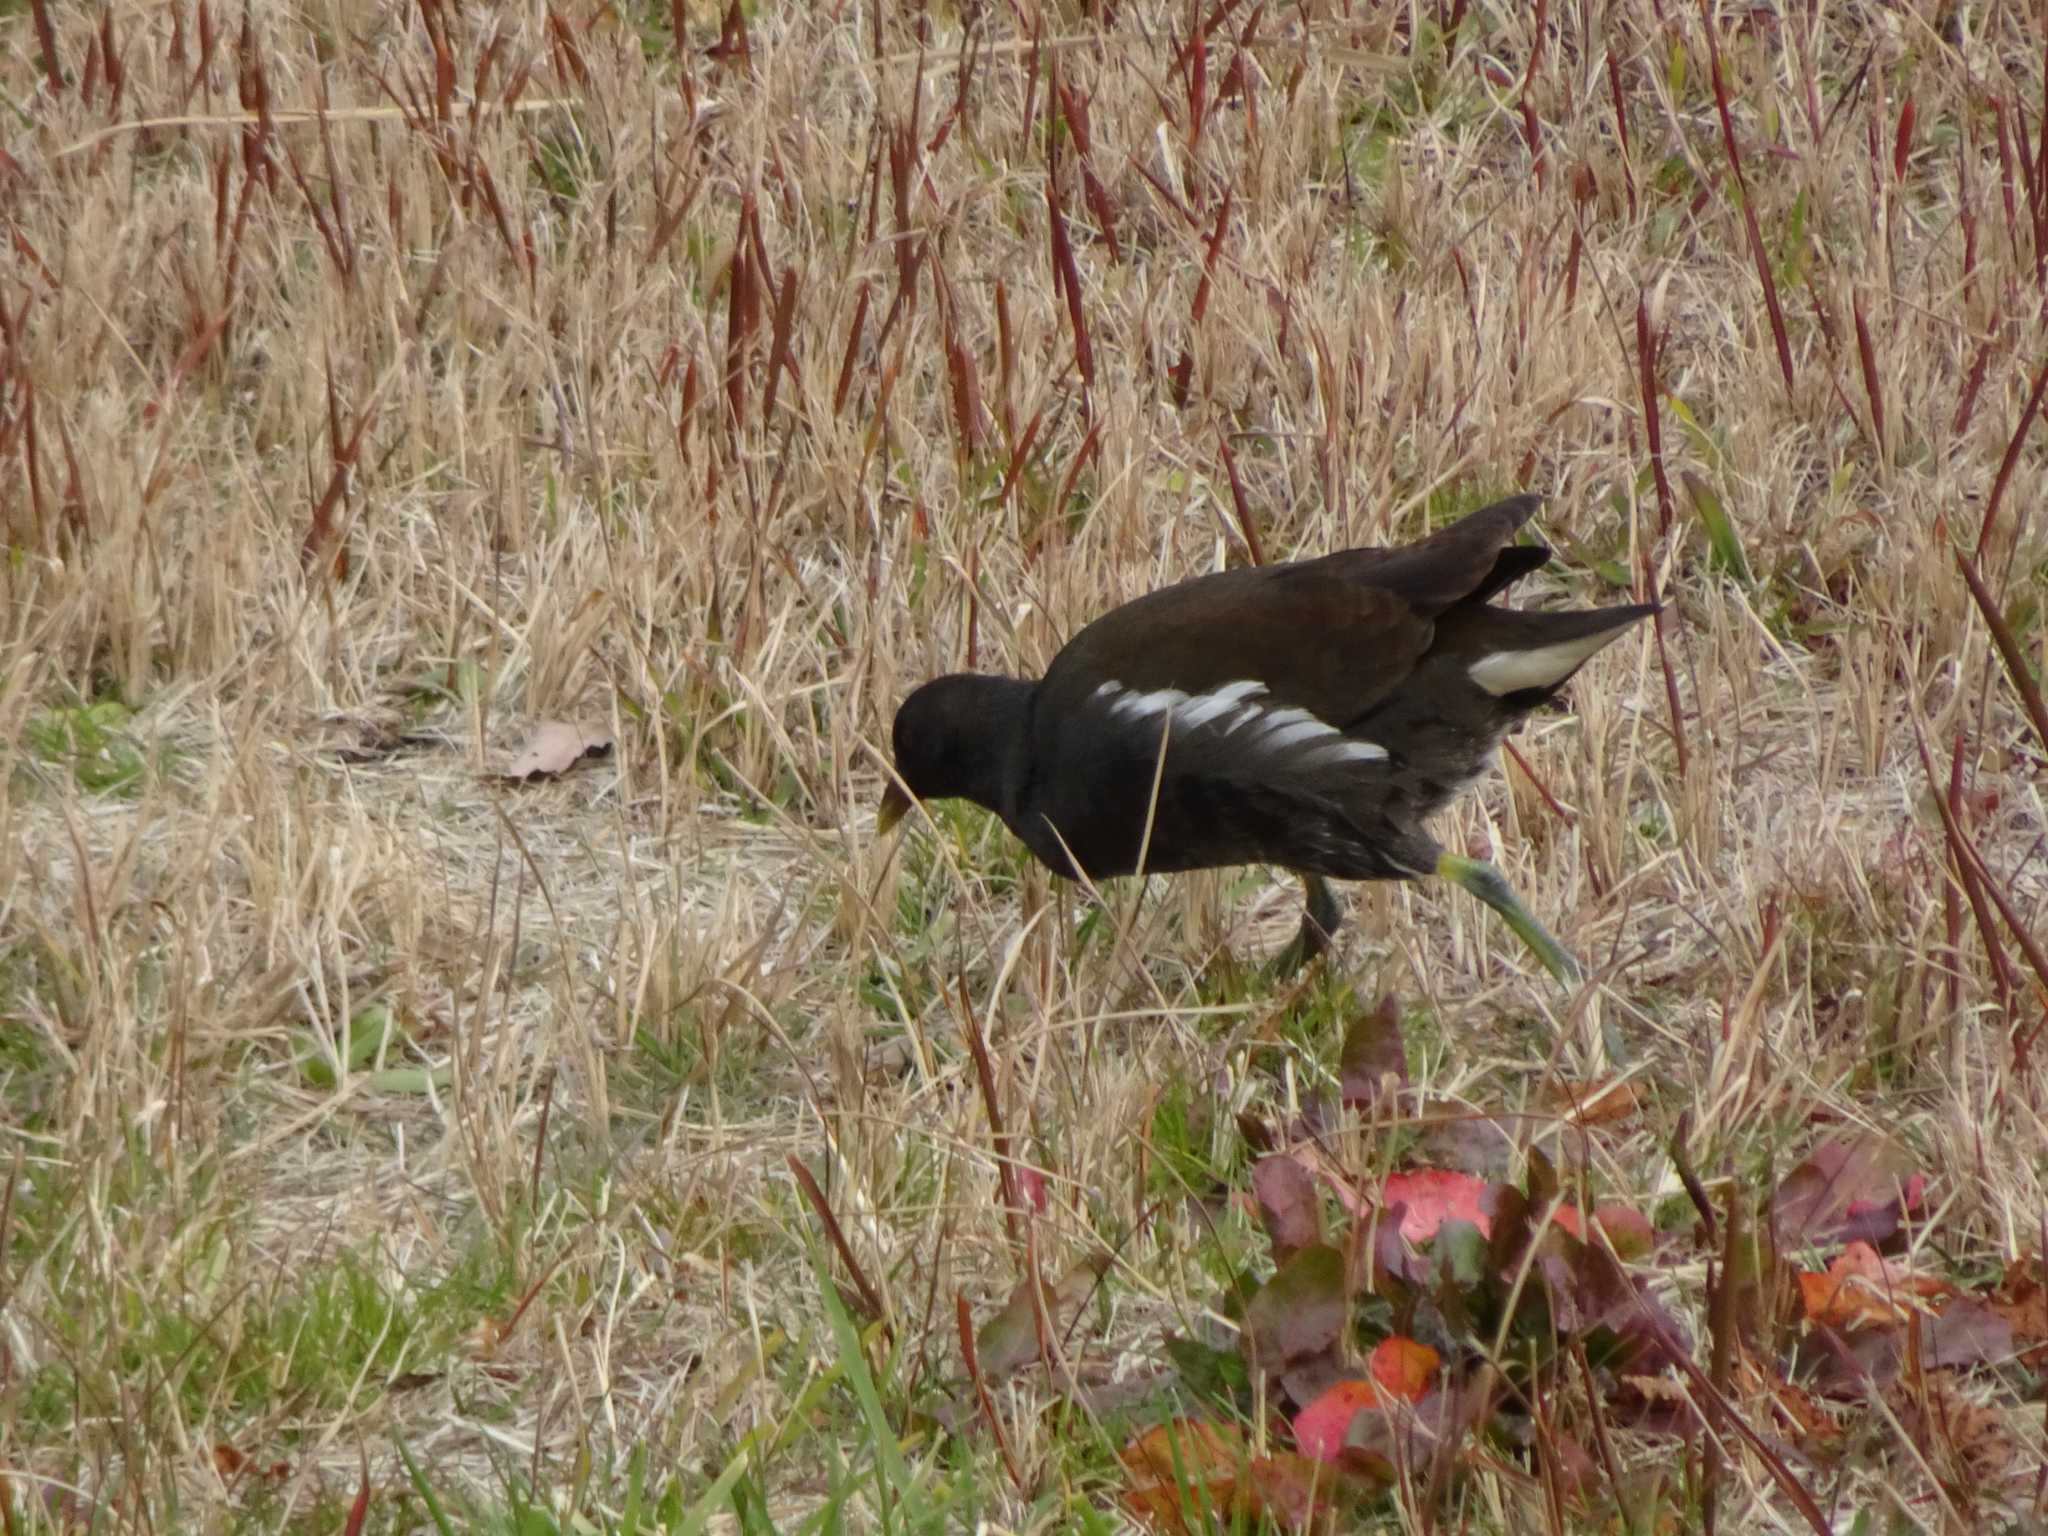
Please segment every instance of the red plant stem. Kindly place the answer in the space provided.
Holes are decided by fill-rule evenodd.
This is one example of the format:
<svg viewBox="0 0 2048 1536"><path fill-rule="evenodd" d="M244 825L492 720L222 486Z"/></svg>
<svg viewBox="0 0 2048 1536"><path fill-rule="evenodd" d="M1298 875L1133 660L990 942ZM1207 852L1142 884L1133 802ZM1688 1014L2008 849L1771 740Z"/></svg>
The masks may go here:
<svg viewBox="0 0 2048 1536"><path fill-rule="evenodd" d="M1661 534L1668 533L1672 519L1673 500L1664 463L1656 366L1658 339L1653 332L1646 297L1639 294L1636 322L1640 388L1643 400L1646 436L1658 498Z"/></svg>
<svg viewBox="0 0 2048 1536"><path fill-rule="evenodd" d="M1735 195L1742 214L1747 242L1760 279L1777 356L1788 399L1794 390L1794 371L1788 336L1776 286L1742 168L1709 0L1701 0L1708 42L1712 85L1726 153L1733 178Z"/></svg>
<svg viewBox="0 0 2048 1536"><path fill-rule="evenodd" d="M2048 361L2035 375L2030 394L2017 426L2010 439L1989 496L1975 551L1975 556L1981 560L1989 544L2000 504L2019 458L2022 447L2031 426L2042 405L2044 388L2048 388ZM2024 510L2011 538L2010 548L2016 552L2027 516Z"/></svg>

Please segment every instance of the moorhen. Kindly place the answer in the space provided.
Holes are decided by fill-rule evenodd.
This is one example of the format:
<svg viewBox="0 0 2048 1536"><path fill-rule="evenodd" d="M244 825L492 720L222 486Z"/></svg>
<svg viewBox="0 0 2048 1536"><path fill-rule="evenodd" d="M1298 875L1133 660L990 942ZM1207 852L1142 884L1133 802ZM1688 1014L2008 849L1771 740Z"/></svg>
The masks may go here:
<svg viewBox="0 0 2048 1536"><path fill-rule="evenodd" d="M1526 494L1485 506L1426 538L1398 548L1357 548L1302 562L1234 569L1186 581L1128 602L1087 625L1056 656L1042 680L956 673L922 684L901 704L892 729L896 776L880 804L879 827L887 832L917 798L965 797L992 811L1056 875L1101 878L1264 862L1291 868L1306 885L1306 915L1282 965L1289 970L1322 952L1343 917L1325 877L1362 881L1443 875L1497 911L1562 984L1579 978L1573 958L1522 906L1493 864L1443 850L1423 822L1484 770L1500 739L1655 604L1550 612L1514 610L1488 601L1549 558L1546 546L1512 542L1542 498Z"/></svg>

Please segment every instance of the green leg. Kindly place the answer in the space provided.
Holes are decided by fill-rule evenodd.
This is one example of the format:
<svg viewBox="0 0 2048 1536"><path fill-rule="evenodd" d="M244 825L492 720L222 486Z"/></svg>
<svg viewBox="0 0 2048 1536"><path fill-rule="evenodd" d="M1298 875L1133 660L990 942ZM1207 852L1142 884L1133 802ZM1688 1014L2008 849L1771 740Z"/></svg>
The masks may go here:
<svg viewBox="0 0 2048 1536"><path fill-rule="evenodd" d="M1524 907L1492 863L1444 852L1437 860L1436 873L1454 883L1496 911L1560 984L1570 989L1582 983L1583 971L1571 955Z"/></svg>
<svg viewBox="0 0 2048 1536"><path fill-rule="evenodd" d="M1344 909L1321 875L1301 873L1305 891L1305 911L1297 936L1275 960L1273 968L1276 977L1282 979L1291 977L1328 950L1331 939L1343 923Z"/></svg>

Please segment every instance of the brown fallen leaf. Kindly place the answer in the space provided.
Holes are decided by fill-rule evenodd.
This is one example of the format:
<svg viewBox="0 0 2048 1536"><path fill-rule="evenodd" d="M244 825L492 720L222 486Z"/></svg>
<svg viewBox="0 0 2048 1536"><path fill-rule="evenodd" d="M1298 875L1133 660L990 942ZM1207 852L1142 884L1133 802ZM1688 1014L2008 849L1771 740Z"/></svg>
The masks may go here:
<svg viewBox="0 0 2048 1536"><path fill-rule="evenodd" d="M2009 1261L2002 1284L1982 1300L1986 1306L2009 1325L2014 1346L2022 1363L2037 1369L2048 1362L2048 1287L2043 1284L2039 1258L2020 1257Z"/></svg>
<svg viewBox="0 0 2048 1536"><path fill-rule="evenodd" d="M1634 1080L1561 1081L1550 1096L1552 1102L1562 1113L1567 1124L1579 1127L1620 1122L1634 1114L1640 1105L1640 1089Z"/></svg>
<svg viewBox="0 0 2048 1536"><path fill-rule="evenodd" d="M511 758L498 777L507 782L525 782L537 777L552 778L586 758L608 756L614 746L610 733L583 728L557 721L543 721L537 725L521 750Z"/></svg>
<svg viewBox="0 0 2048 1536"><path fill-rule="evenodd" d="M319 721L319 740L316 749L331 752L338 761L352 765L364 765L385 761L408 750L437 748L444 745L443 739L433 732L408 730L399 718L360 718L336 714Z"/></svg>
<svg viewBox="0 0 2048 1536"><path fill-rule="evenodd" d="M1969 1297L1957 1297L1944 1305L1937 1316L1921 1322L1921 1360L1928 1368L2003 1366L2016 1357L2015 1338L2011 1324L1988 1305Z"/></svg>
<svg viewBox="0 0 2048 1536"><path fill-rule="evenodd" d="M1803 1448L1838 1439L1843 1430L1827 1406L1803 1387L1784 1378L1776 1364L1741 1345L1736 1368L1736 1379L1744 1401L1765 1401L1773 1410L1778 1426L1790 1434Z"/></svg>
<svg viewBox="0 0 2048 1536"><path fill-rule="evenodd" d="M1882 1242L1898 1231L1903 1217L1921 1204L1926 1181L1922 1174L1905 1171L1901 1155L1878 1136L1865 1136L1849 1142L1827 1141L1816 1147L1808 1159L1786 1176L1772 1198L1769 1218L1780 1245L1825 1247L1856 1240Z"/></svg>
<svg viewBox="0 0 2048 1536"><path fill-rule="evenodd" d="M1262 1220L1270 1237L1275 1264L1283 1264L1302 1248L1322 1242L1322 1218L1315 1178L1296 1158L1284 1155L1262 1157L1252 1169L1252 1185Z"/></svg>
<svg viewBox="0 0 2048 1536"><path fill-rule="evenodd" d="M1242 1337L1254 1366L1276 1376L1331 1355L1336 1347L1351 1304L1344 1255L1322 1242L1297 1251L1247 1303Z"/></svg>
<svg viewBox="0 0 2048 1536"><path fill-rule="evenodd" d="M1386 1086L1396 1090L1406 1087L1409 1080L1397 998L1389 992L1372 1010L1358 1014L1347 1028L1341 1049L1339 1069L1341 1099L1346 1104L1372 1104Z"/></svg>
<svg viewBox="0 0 2048 1536"><path fill-rule="evenodd" d="M1645 1257L1653 1250L1656 1240L1656 1231L1649 1219L1634 1208L1617 1202L1606 1202L1597 1206L1594 1213L1595 1219L1617 1256L1626 1260Z"/></svg>
<svg viewBox="0 0 2048 1536"><path fill-rule="evenodd" d="M1888 1395L1906 1440L1937 1468L1963 1486L1976 1487L1996 1483L2022 1471L2020 1446L2007 1425L2008 1410L1974 1400L1946 1380L1932 1379L1910 1384L1903 1379L1895 1383Z"/></svg>
<svg viewBox="0 0 2048 1536"><path fill-rule="evenodd" d="M1050 1343L1056 1348L1109 1266L1109 1255L1097 1253L1074 1263L1057 1281L1042 1288L1036 1296L1030 1278L1019 1282L1003 1308L983 1325L976 1338L976 1356L984 1373L994 1381L1041 1357L1040 1316L1054 1333Z"/></svg>

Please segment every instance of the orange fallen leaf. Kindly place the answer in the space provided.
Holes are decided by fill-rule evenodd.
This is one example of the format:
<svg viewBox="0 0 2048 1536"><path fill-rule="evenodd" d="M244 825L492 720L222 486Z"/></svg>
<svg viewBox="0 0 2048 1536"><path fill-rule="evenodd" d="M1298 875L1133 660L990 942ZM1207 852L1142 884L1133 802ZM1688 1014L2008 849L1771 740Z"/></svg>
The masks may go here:
<svg viewBox="0 0 2048 1536"><path fill-rule="evenodd" d="M1427 1392L1441 1362L1439 1352L1427 1345L1399 1335L1384 1339L1374 1348L1369 1365L1372 1380L1388 1395L1410 1401L1419 1401Z"/></svg>
<svg viewBox="0 0 2048 1536"><path fill-rule="evenodd" d="M1119 1456L1130 1480L1122 1499L1132 1514L1173 1535L1219 1528L1247 1528L1267 1519L1282 1527L1303 1528L1311 1522L1331 1485L1319 1463L1291 1452L1257 1458L1233 1426L1182 1417L1154 1427L1126 1446Z"/></svg>
<svg viewBox="0 0 2048 1536"><path fill-rule="evenodd" d="M1944 1281L1916 1274L1903 1263L1883 1259L1869 1243L1853 1242L1831 1263L1826 1273L1800 1272L1798 1282L1803 1308L1808 1320L1846 1329L1895 1326L1905 1321L1911 1310L1907 1303L1911 1298L1944 1295L1950 1288Z"/></svg>

